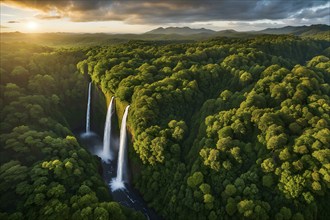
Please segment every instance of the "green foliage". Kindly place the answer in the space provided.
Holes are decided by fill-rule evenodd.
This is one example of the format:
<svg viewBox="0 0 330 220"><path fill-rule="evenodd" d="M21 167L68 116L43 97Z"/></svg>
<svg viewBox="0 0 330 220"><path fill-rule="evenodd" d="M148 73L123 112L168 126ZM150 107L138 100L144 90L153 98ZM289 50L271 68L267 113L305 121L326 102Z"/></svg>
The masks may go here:
<svg viewBox="0 0 330 220"><path fill-rule="evenodd" d="M0 177L0 219L7 219L130 219L135 218L140 220L142 216L135 216L118 204L110 202L109 189L98 172L99 164L92 155L81 146L73 135L69 126L75 127L79 126L74 115L80 120L85 108L85 103L78 101L86 98L81 91L85 89L86 83L82 75L78 74L75 69L75 64L85 56L78 50L60 50L54 51L49 48L36 47L29 45L1 44L1 65L4 69L4 82L1 75L0 89L1 97L0 152L1 156ZM13 62L9 65L2 62L12 58Z"/></svg>
<svg viewBox="0 0 330 220"><path fill-rule="evenodd" d="M218 218L285 219L290 218L299 212L310 219L315 219L318 215L317 208L310 208L305 212L306 207L322 207L319 198L323 198L328 191L330 179L328 163L330 91L329 58L323 55L323 50L330 46L329 41L306 39L290 36L261 36L249 39L228 39L220 38L207 41L183 44L152 42L132 42L117 46L91 49L88 53L88 57L77 66L84 72L89 72L93 81L99 84L103 92L115 94L122 105L131 103L128 125L132 135L134 151L131 155L136 161L141 161L141 173L135 175L134 182L145 198L164 218L175 219Z"/></svg>
<svg viewBox="0 0 330 220"><path fill-rule="evenodd" d="M194 174L187 179L187 182L188 186L192 187L193 188L200 185L203 181L203 174L200 172L195 172Z"/></svg>
<svg viewBox="0 0 330 220"><path fill-rule="evenodd" d="M262 182L263 186L270 188L271 188L274 183L273 177L270 175L265 175L264 177L263 175Z"/></svg>
<svg viewBox="0 0 330 220"><path fill-rule="evenodd" d="M254 201L248 200L244 200L240 202L237 205L238 212L241 214L245 217L251 217L253 213L253 210L255 206L253 202Z"/></svg>
<svg viewBox="0 0 330 220"><path fill-rule="evenodd" d="M71 100L80 100L87 83L83 79L83 74L88 74L104 93L116 95L120 113L125 105L130 104L128 124L132 137L131 159L138 164L138 171L133 173L133 183L150 205L166 219L318 219L329 214L325 204L329 195L330 177L329 173L330 119L330 91L329 58L326 51L330 44L328 40L303 39L292 36L260 36L255 38L243 39L218 38L206 41L186 43L134 41L109 47L92 47L81 52L75 51L56 52L51 54L34 54L30 60L18 59L12 66L7 63L14 55L5 55L2 67L1 102L5 104L1 111L1 143L7 159L2 164L13 167L17 177L1 170L0 178L7 178L14 183L4 181L1 186L17 193L22 210L11 210L6 216L20 217L21 213L50 218L61 212L72 219L93 218L123 219L129 215L118 205L101 196L107 188L98 177L96 164L92 157L73 139L65 121L76 118L70 112L85 112L64 109ZM4 193L4 198L13 202L13 193ZM82 74L69 77L67 73L75 73L75 66ZM56 64L65 62L65 72ZM1 210L9 210L10 204ZM47 89L39 84L47 85Z"/></svg>
<svg viewBox="0 0 330 220"><path fill-rule="evenodd" d="M296 37L279 37L260 37L248 40L219 39L182 45L125 44L133 53L126 53L121 46L108 50L102 54L110 59L117 58L115 63L106 70L110 75L106 73L92 74L92 78L101 81L101 85L110 85L101 87L105 91L131 91L119 98L131 103L129 125L134 135L133 145L138 157L143 161L142 171L136 182L137 187L147 195L152 205L166 217L173 218L182 216L194 218L202 213L212 219L218 215L236 218L256 218L263 219L272 218L285 219L288 211L279 212L282 206L290 207L294 199L296 204L292 209L292 213L298 212L308 205L318 204L316 197L324 195L329 178L328 169L321 164L328 164L328 154L329 94L328 57L311 57L320 53L329 43L324 41L302 40ZM86 60L93 70L93 61L99 54L94 52ZM164 173L155 179L149 181L149 177L152 172ZM296 65L305 62L312 59L306 66ZM132 69L131 75L125 76L128 68ZM315 210L311 209L312 216L318 216ZM127 60L118 54L126 54ZM157 191L151 188L157 184ZM181 164L185 164L185 169L181 169ZM119 76L112 77L112 72Z"/></svg>
<svg viewBox="0 0 330 220"><path fill-rule="evenodd" d="M229 200L228 198L228 202L225 208L226 209L226 213L230 216L233 216L237 210L237 204L236 204L234 199Z"/></svg>
<svg viewBox="0 0 330 220"><path fill-rule="evenodd" d="M228 184L225 189L225 193L229 196L233 196L236 192L237 190L235 186L236 185Z"/></svg>

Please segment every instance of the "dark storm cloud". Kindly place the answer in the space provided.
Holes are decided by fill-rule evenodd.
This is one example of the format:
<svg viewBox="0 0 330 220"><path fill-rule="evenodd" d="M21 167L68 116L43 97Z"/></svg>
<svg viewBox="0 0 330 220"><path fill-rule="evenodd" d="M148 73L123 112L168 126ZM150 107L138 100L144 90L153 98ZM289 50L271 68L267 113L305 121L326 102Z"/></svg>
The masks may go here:
<svg viewBox="0 0 330 220"><path fill-rule="evenodd" d="M69 17L73 21L90 21L121 20L130 23L145 23L154 24L184 22L209 21L234 21L245 20L250 21L264 19L268 19L272 20L290 18L295 15L304 17L304 19L312 19L316 16L315 12L311 11L311 8L328 4L327 8L323 8L322 14L317 14L318 18L321 16L326 16L326 10L330 11L329 5L327 0L319 0L315 1L311 0L202 0L172 0L164 1L142 0L111 0L108 1L104 0L58 0L54 1L46 0L15 0L2 0L8 4L37 9L45 13L55 12L59 17Z"/></svg>
<svg viewBox="0 0 330 220"><path fill-rule="evenodd" d="M321 18L325 17L330 16L330 8L325 8L316 10L309 9L305 9L300 12L295 16L296 18L307 19Z"/></svg>
<svg viewBox="0 0 330 220"><path fill-rule="evenodd" d="M19 21L12 20L10 21L6 22L8 23L12 23L10 24L17 23L21 23Z"/></svg>

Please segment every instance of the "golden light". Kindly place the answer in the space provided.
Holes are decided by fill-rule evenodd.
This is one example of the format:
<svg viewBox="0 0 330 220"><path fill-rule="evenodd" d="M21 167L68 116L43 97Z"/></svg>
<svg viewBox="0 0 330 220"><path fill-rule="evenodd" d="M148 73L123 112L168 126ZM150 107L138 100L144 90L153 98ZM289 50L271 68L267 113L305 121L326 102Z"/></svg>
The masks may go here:
<svg viewBox="0 0 330 220"><path fill-rule="evenodd" d="M35 22L31 21L27 23L27 28L30 30L36 30L38 28L38 24Z"/></svg>

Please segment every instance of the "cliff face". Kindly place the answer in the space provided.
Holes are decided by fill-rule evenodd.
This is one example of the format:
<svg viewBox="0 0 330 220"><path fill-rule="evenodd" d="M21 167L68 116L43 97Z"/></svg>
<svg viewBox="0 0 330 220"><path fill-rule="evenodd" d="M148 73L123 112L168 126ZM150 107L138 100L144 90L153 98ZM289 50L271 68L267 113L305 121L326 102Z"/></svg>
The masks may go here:
<svg viewBox="0 0 330 220"><path fill-rule="evenodd" d="M106 116L107 107L106 103L106 98L102 92L98 85L93 84L92 91L92 95L91 120L91 124L92 130L101 136L103 136L104 128L104 124Z"/></svg>

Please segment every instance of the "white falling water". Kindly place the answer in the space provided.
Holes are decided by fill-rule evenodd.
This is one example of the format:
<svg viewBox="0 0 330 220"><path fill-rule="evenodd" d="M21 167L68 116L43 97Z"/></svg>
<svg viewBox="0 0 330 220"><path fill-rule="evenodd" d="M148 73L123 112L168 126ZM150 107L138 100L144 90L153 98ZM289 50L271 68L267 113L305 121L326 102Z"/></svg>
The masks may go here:
<svg viewBox="0 0 330 220"><path fill-rule="evenodd" d="M104 130L103 145L103 151L101 156L103 160L104 161L106 162L113 159L113 157L111 147L111 126L112 116L114 112L114 97L112 97L107 111L105 126Z"/></svg>
<svg viewBox="0 0 330 220"><path fill-rule="evenodd" d="M88 101L87 105L86 120L86 133L89 133L90 131L90 112L91 96L91 83L92 85L91 81L89 84L88 91Z"/></svg>
<svg viewBox="0 0 330 220"><path fill-rule="evenodd" d="M117 176L111 183L112 192L113 191L125 188L124 184L127 180L127 135L126 124L129 106L127 106L124 113L122 120L120 134L120 143L118 159L117 170Z"/></svg>

